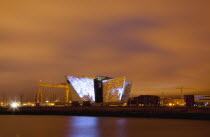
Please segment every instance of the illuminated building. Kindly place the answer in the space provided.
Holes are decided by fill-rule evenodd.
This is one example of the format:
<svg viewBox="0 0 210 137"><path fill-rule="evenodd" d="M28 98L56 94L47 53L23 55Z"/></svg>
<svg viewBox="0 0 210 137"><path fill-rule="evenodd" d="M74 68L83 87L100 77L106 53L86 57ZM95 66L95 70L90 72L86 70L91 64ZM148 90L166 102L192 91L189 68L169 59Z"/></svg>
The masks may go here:
<svg viewBox="0 0 210 137"><path fill-rule="evenodd" d="M94 83L94 79L92 78L79 78L72 76L67 76L68 81L71 87L72 87L70 91L71 91L72 100L81 101L95 101Z"/></svg>
<svg viewBox="0 0 210 137"><path fill-rule="evenodd" d="M209 106L210 102L210 95L194 95L194 101L197 105L198 106Z"/></svg>
<svg viewBox="0 0 210 137"><path fill-rule="evenodd" d="M71 97L73 101L80 101L78 102L85 101L89 101L99 103L103 103L116 102L123 103L127 102L129 97L132 84L132 82L127 82L125 77L113 78L103 76L89 77L82 77L66 76L68 82L70 86Z"/></svg>
<svg viewBox="0 0 210 137"><path fill-rule="evenodd" d="M174 105L177 106L185 106L186 104L185 100L183 99L174 99Z"/></svg>

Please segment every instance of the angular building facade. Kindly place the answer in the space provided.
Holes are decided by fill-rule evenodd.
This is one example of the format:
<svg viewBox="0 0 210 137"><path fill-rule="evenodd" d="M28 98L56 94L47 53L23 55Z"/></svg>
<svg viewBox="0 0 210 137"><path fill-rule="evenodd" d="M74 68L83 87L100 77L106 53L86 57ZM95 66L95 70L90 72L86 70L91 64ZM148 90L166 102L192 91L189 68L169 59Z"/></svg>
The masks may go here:
<svg viewBox="0 0 210 137"><path fill-rule="evenodd" d="M84 101L95 101L94 83L94 79L92 78L79 78L72 76L67 76L67 80L69 84L70 88L70 96L72 97L70 97L72 101L81 101L79 102Z"/></svg>
<svg viewBox="0 0 210 137"><path fill-rule="evenodd" d="M129 97L132 85L132 82L127 82L125 77L113 78L103 76L89 77L82 77L84 78L71 76L66 76L68 82L70 87L71 87L71 100L74 101L89 101L99 103L103 103L116 102L123 103L127 102Z"/></svg>

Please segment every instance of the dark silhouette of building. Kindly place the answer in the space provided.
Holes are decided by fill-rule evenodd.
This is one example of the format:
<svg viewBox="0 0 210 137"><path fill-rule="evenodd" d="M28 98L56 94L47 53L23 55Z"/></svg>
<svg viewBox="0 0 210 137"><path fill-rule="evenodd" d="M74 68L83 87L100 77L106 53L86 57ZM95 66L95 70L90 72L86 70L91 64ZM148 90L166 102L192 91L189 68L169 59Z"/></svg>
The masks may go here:
<svg viewBox="0 0 210 137"><path fill-rule="evenodd" d="M186 107L193 107L195 103L194 99L194 95L184 95L184 98L186 103Z"/></svg>
<svg viewBox="0 0 210 137"><path fill-rule="evenodd" d="M83 106L91 106L91 102L89 101L83 101Z"/></svg>
<svg viewBox="0 0 210 137"><path fill-rule="evenodd" d="M79 102L77 101L73 101L71 105L71 106L76 107L80 106Z"/></svg>
<svg viewBox="0 0 210 137"><path fill-rule="evenodd" d="M139 106L159 106L160 104L160 98L159 96L151 95L141 95L137 97L135 97L131 100L128 101L129 106L130 105L134 105L135 104Z"/></svg>

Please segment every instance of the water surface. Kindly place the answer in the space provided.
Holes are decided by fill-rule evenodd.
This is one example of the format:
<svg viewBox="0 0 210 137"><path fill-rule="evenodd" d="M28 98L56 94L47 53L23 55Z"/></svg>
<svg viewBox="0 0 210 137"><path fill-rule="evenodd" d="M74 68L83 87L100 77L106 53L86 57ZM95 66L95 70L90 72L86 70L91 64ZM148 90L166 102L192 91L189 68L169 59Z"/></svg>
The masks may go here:
<svg viewBox="0 0 210 137"><path fill-rule="evenodd" d="M73 116L44 116L10 115L0 115L0 137L197 137L201 136L210 137L210 121L189 120L169 119L161 119L139 118L129 118L107 117L95 117Z"/></svg>

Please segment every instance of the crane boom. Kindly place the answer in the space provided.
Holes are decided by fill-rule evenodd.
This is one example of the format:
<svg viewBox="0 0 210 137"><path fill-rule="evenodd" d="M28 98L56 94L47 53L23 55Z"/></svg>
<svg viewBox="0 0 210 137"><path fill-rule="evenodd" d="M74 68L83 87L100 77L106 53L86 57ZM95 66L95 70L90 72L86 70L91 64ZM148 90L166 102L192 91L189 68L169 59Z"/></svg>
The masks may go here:
<svg viewBox="0 0 210 137"><path fill-rule="evenodd" d="M69 88L68 84L49 84L43 83L39 83L39 86L42 87L51 87L64 88Z"/></svg>

